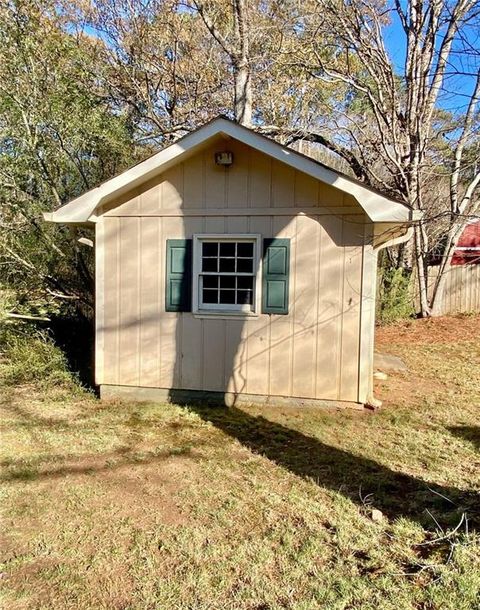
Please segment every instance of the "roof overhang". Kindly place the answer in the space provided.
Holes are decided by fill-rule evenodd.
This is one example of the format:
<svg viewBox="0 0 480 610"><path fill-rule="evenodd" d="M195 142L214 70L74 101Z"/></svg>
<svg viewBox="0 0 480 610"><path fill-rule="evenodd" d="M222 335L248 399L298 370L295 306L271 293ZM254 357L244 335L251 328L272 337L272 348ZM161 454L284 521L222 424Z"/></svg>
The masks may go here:
<svg viewBox="0 0 480 610"><path fill-rule="evenodd" d="M142 162L75 199L51 213L44 213L44 219L50 222L75 225L83 225L96 222L98 208L153 178L205 146L209 141L221 136L235 139L291 167L353 196L373 223L410 223L416 219L412 210L400 202L391 199L353 179L253 131L225 118L220 117L191 133Z"/></svg>

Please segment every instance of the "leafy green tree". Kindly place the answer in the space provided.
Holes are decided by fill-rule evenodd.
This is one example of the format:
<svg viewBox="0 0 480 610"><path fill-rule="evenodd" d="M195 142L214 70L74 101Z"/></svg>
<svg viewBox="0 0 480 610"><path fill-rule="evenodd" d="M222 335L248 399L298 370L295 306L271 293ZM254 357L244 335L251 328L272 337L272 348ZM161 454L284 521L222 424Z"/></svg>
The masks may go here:
<svg viewBox="0 0 480 610"><path fill-rule="evenodd" d="M28 304L43 299L78 303L88 311L92 303L92 277L91 252L77 243L77 235L62 227L52 227L43 222L42 212L52 210L129 165L135 158L127 115L116 107L98 85L98 76L104 67L97 63L98 43L96 39L68 30L58 5L53 2L36 2L32 0L16 0L2 5L0 15L0 275L3 286L13 286L22 301Z"/></svg>

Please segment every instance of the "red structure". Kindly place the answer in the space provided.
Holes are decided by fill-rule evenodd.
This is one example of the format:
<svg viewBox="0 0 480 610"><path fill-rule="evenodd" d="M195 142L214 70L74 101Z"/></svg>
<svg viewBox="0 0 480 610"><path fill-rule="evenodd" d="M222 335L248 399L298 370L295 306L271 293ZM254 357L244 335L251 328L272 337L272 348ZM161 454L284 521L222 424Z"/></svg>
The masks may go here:
<svg viewBox="0 0 480 610"><path fill-rule="evenodd" d="M480 264L480 220L467 225L459 238L456 249L452 258L451 265L463 265Z"/></svg>

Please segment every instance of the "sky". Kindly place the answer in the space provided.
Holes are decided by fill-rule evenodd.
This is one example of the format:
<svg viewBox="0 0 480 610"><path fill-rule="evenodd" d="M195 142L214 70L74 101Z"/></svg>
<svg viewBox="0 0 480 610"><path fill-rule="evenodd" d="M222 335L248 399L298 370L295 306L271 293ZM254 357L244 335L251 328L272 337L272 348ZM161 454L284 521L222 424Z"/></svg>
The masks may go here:
<svg viewBox="0 0 480 610"><path fill-rule="evenodd" d="M477 53L467 53L460 42L455 43L452 50L450 67L444 83L444 89L438 101L440 107L455 114L465 111L472 93L475 82L475 75L480 66L480 20L464 29L467 46L471 47ZM403 73L406 51L406 37L398 15L395 10L391 10L391 23L385 30L385 40L388 51L398 72ZM405 5L404 0L400 4Z"/></svg>

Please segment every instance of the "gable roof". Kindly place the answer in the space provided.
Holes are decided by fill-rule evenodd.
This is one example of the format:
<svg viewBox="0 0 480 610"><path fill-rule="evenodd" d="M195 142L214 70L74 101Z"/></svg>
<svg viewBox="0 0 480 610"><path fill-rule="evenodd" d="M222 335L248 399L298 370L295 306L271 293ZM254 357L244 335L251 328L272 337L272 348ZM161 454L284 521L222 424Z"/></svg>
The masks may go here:
<svg viewBox="0 0 480 610"><path fill-rule="evenodd" d="M50 222L69 224L82 224L95 222L97 207L127 192L182 161L183 157L190 154L210 140L218 136L228 136L300 171L353 196L363 209L372 222L404 223L414 219L414 212L404 204L391 199L361 182L280 144L269 138L223 117L218 117L147 159L69 202L52 213L44 213L44 219Z"/></svg>

